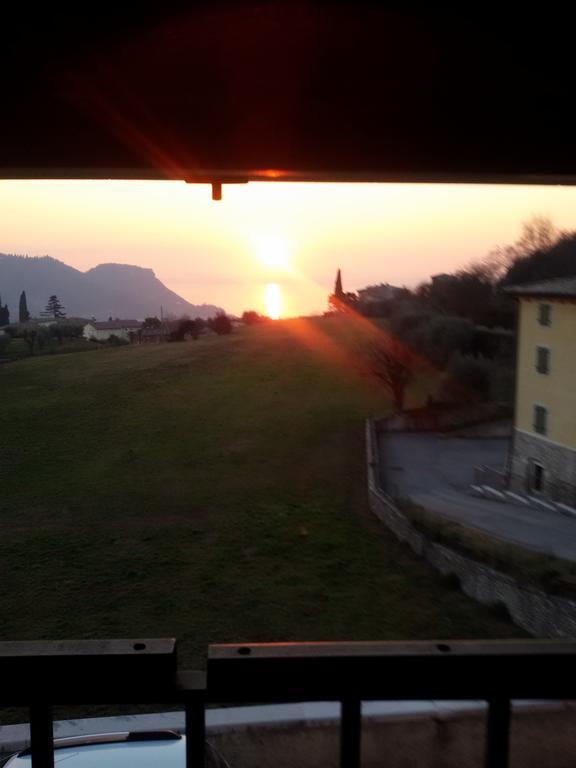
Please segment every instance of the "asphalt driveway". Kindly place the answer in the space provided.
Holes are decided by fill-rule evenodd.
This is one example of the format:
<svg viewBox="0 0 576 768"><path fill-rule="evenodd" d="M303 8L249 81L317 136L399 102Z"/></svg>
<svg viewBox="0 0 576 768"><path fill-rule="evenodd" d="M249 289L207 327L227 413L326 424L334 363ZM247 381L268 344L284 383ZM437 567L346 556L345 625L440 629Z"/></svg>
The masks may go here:
<svg viewBox="0 0 576 768"><path fill-rule="evenodd" d="M412 499L416 503L436 513L487 533L497 538L524 546L537 551L576 561L576 519L558 512L536 509L519 504L487 500L470 495L469 488L473 480L474 466L481 464L502 468L505 463L508 446L508 438L449 438L434 433L388 433L380 436L381 471L384 483L391 494Z"/></svg>

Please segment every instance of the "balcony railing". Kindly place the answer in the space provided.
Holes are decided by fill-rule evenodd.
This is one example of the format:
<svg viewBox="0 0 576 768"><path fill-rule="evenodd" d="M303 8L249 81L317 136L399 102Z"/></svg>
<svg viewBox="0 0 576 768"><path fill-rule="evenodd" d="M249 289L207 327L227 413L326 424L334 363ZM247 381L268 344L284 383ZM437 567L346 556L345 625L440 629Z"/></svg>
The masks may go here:
<svg viewBox="0 0 576 768"><path fill-rule="evenodd" d="M341 703L340 758L341 768L359 768L361 751L361 703L370 700L487 700L485 764L488 768L503 768L508 765L511 700L576 699L576 683L569 671L576 660L576 642L552 641L461 641L457 642L276 644L211 646L208 652L206 672L182 671L177 668L175 639L67 642L0 643L0 679L2 683L2 706L29 706L32 768L54 768L52 706L56 704L149 703L160 702L181 703L186 713L186 765L195 768L205 766L205 707L216 704L255 704L316 701L336 701Z"/></svg>

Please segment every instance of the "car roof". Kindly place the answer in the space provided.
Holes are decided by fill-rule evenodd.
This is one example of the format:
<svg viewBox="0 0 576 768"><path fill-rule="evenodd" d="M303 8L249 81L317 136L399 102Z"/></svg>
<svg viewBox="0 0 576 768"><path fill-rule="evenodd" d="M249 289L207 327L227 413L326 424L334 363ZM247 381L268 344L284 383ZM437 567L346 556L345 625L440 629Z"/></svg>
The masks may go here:
<svg viewBox="0 0 576 768"><path fill-rule="evenodd" d="M67 747L55 741L54 765L70 768L137 768L185 768L185 739L176 736L172 739L130 740L117 742L89 743L90 737L86 737L87 743L76 743ZM31 768L31 754L27 751L18 754L6 763L5 768Z"/></svg>

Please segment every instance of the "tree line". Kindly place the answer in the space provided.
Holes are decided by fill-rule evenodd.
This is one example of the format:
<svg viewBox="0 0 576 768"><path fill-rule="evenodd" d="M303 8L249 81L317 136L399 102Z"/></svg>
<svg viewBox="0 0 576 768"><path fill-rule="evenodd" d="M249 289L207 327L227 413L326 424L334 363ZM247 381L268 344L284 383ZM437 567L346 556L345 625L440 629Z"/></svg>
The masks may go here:
<svg viewBox="0 0 576 768"><path fill-rule="evenodd" d="M547 217L535 216L523 224L520 237L511 245L497 247L484 258L450 274L436 275L413 290L385 285L371 286L354 293L344 291L339 269L329 303L331 311L356 313L365 316L384 319L388 332L371 343L368 355L370 368L391 392L397 410L404 409L405 393L418 368L423 362L441 374L436 398L444 402L490 400L511 404L513 397L513 359L515 343L515 302L501 290L509 285L562 277L576 276L576 233L558 230Z"/></svg>
<svg viewBox="0 0 576 768"><path fill-rule="evenodd" d="M45 309L41 314L41 318L60 320L66 318L65 308L59 298L55 295L51 295L48 300ZM30 322L31 318L27 303L26 291L22 291L19 299L18 322L22 324ZM10 312L7 304L3 305L0 296L0 327L10 325Z"/></svg>
<svg viewBox="0 0 576 768"><path fill-rule="evenodd" d="M348 307L366 316L389 317L395 312L399 304L422 307L429 311L444 315L464 318L477 325L512 329L514 325L514 301L501 291L505 286L561 277L576 276L576 232L559 230L546 216L534 216L522 225L520 236L513 244L494 248L487 256L452 273L435 275L412 290L382 284L369 286L354 293L343 291L340 269L337 275L334 291L329 298L329 304L333 311Z"/></svg>
<svg viewBox="0 0 576 768"><path fill-rule="evenodd" d="M206 320L199 317L192 319L186 316L174 321L164 321L155 316L146 317L142 325L142 330L163 331L168 341L174 342L183 341L187 338L191 338L196 341L200 335L209 329L219 335L227 335L232 333L233 328L231 319L223 312L219 312L213 317Z"/></svg>

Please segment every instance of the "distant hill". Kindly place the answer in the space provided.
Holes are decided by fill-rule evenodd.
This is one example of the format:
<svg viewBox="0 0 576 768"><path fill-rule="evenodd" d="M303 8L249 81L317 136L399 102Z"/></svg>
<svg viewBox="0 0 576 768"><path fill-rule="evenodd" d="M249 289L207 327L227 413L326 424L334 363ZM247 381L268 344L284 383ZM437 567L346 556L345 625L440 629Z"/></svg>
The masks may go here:
<svg viewBox="0 0 576 768"><path fill-rule="evenodd" d="M32 316L39 316L44 309L49 296L55 294L60 298L69 317L92 317L103 319L110 317L133 317L138 319L159 315L161 306L165 315L200 317L209 318L222 309L211 304L193 305L166 287L155 275L153 270L134 266L111 263L102 264L84 273L49 256L33 257L0 254L0 296L2 303L8 303L12 321L17 321L19 296L22 290L26 291L28 310Z"/></svg>

